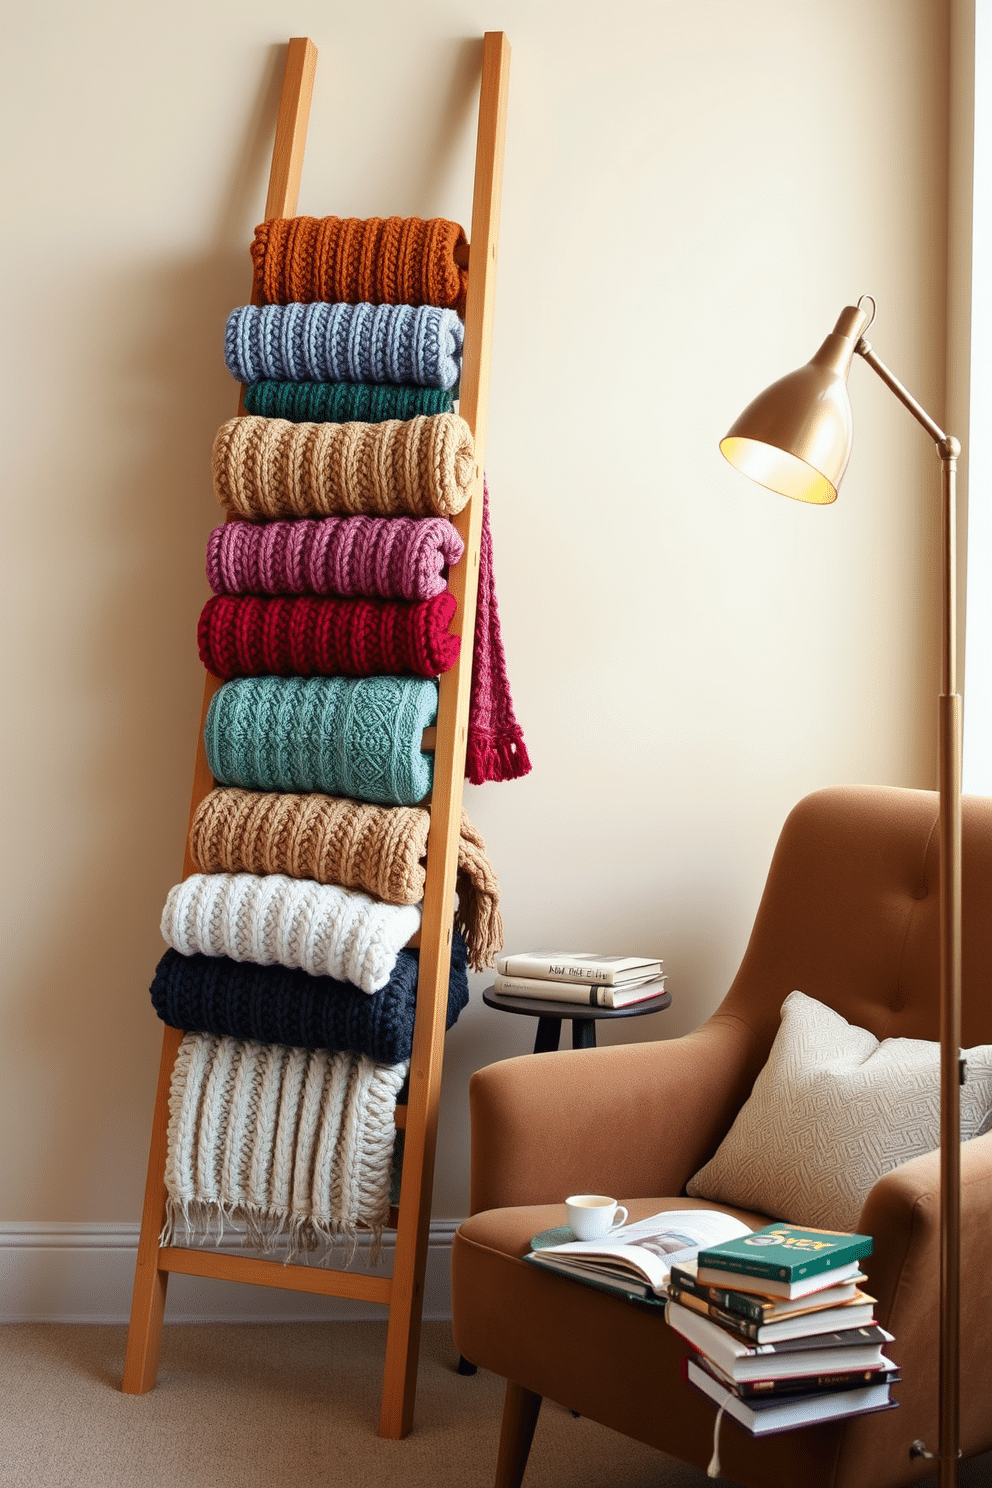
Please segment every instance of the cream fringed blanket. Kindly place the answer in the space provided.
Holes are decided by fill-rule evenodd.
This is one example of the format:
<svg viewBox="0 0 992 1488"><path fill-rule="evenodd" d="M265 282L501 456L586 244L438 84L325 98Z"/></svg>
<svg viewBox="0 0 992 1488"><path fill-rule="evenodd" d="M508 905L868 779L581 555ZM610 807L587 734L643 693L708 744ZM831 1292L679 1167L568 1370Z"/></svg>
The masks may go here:
<svg viewBox="0 0 992 1488"><path fill-rule="evenodd" d="M192 874L170 891L161 919L161 933L167 944L183 955L202 954L265 965L276 964L350 983L372 995L386 985L400 950L421 927L420 906L388 906L358 892L274 873L264 876L241 874Z"/></svg>
<svg viewBox="0 0 992 1488"><path fill-rule="evenodd" d="M396 1101L409 1065L382 1065L360 1054L314 1051L204 1034L185 1034L172 1073L166 1171L167 1203L163 1243L221 1237L227 1223L244 1223L246 1244L266 1250L288 1241L288 1259L303 1251L327 1249L341 1236L354 1247L360 1228L371 1229L376 1249L388 1219Z"/></svg>
<svg viewBox="0 0 992 1488"><path fill-rule="evenodd" d="M392 808L319 794L289 794L218 787L204 797L190 827L189 848L196 867L205 874L277 874L365 891L392 905L414 905L423 900L430 815L427 809L402 806ZM458 907L455 923L466 939L470 965L478 971L491 966L503 942L498 880L486 855L484 841L463 811L458 849Z"/></svg>
<svg viewBox="0 0 992 1488"><path fill-rule="evenodd" d="M218 432L213 446L213 482L220 504L235 516L249 520L365 514L383 516L451 516L467 505L476 476L474 442L468 424L455 414L441 414L375 424L297 423L248 415L227 421Z"/></svg>

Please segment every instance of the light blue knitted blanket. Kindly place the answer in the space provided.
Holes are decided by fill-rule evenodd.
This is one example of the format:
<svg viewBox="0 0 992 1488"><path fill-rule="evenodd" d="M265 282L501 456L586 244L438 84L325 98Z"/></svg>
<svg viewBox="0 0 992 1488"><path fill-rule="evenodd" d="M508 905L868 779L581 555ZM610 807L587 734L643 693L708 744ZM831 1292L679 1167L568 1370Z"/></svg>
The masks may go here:
<svg viewBox="0 0 992 1488"><path fill-rule="evenodd" d="M266 676L229 681L218 690L210 704L204 734L207 761L217 783L251 789L290 792L318 792L386 805L415 805L427 795L432 785L433 755L421 751L422 730L436 721L439 691L435 680L390 676L362 678Z"/></svg>
<svg viewBox="0 0 992 1488"><path fill-rule="evenodd" d="M263 379L278 380L406 384L451 390L459 380L464 329L455 311L431 306L308 303L293 303L285 305L244 306L231 311L225 333L225 365L244 384Z"/></svg>

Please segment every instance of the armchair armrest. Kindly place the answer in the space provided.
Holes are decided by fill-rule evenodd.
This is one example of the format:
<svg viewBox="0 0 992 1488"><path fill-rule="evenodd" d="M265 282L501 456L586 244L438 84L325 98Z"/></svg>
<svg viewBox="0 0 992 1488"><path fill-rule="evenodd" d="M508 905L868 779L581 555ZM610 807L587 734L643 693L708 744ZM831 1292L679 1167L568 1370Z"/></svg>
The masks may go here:
<svg viewBox="0 0 992 1488"><path fill-rule="evenodd" d="M938 1150L907 1162L878 1180L865 1202L859 1223L860 1232L873 1235L873 1252L865 1262L870 1291L878 1300L877 1317L896 1337L889 1351L904 1372L896 1393L901 1405L926 1423L922 1433L936 1438L936 1380L939 1349L940 1237L940 1155ZM992 1447L992 1418L987 1407L992 1391L992 1357L988 1343L992 1330L992 1269L988 1264L988 1239L992 1223L992 1132L961 1145L961 1254L960 1273L961 1443L966 1454Z"/></svg>
<svg viewBox="0 0 992 1488"><path fill-rule="evenodd" d="M748 1093L760 1064L748 1026L732 1015L717 1014L695 1032L676 1040L516 1057L475 1072L470 1085L472 1131L471 1210L559 1202L575 1191L606 1191L618 1197L672 1196L681 1193L687 1180L717 1147Z"/></svg>

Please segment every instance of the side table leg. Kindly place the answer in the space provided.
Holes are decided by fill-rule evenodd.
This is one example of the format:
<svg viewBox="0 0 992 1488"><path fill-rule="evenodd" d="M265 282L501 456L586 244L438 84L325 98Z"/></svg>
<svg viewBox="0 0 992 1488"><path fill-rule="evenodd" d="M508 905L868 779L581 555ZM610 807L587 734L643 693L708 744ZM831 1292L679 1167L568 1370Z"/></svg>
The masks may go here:
<svg viewBox="0 0 992 1488"><path fill-rule="evenodd" d="M594 1019L572 1018L572 1049L584 1049L596 1047L596 1025Z"/></svg>
<svg viewBox="0 0 992 1488"><path fill-rule="evenodd" d="M552 1052L558 1050L560 1041L561 1019L556 1017L540 1016L535 1040L534 1053Z"/></svg>

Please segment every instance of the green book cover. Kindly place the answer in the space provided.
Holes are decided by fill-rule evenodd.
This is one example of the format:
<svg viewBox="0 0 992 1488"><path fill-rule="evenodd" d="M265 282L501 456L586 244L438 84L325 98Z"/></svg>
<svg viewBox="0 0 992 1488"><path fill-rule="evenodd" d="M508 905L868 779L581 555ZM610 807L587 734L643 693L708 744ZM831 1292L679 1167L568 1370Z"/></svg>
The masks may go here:
<svg viewBox="0 0 992 1488"><path fill-rule="evenodd" d="M699 1251L697 1265L751 1276L771 1278L791 1282L845 1265L872 1253L872 1236L836 1232L785 1224L771 1224L746 1236L723 1242Z"/></svg>

